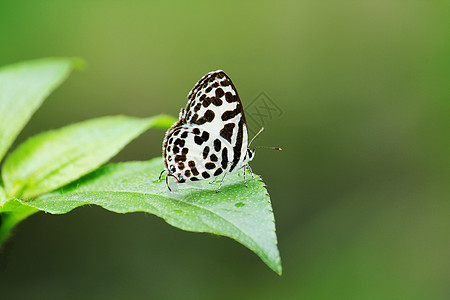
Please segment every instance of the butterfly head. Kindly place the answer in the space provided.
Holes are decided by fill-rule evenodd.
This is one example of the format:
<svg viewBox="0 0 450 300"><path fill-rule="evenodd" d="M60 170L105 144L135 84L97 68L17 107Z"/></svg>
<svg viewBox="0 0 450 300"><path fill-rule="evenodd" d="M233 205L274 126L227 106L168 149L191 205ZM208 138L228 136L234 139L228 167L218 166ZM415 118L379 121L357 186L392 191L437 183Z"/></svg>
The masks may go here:
<svg viewBox="0 0 450 300"><path fill-rule="evenodd" d="M247 149L247 161L251 161L254 157L255 153L255 149Z"/></svg>

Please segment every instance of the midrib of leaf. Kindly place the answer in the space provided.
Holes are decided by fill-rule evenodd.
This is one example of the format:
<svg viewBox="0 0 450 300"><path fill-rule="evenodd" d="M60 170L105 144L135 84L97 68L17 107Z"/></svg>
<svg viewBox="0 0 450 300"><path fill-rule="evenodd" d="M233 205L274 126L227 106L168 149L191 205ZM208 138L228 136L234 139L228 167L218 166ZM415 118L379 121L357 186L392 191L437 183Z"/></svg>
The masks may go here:
<svg viewBox="0 0 450 300"><path fill-rule="evenodd" d="M76 156L75 156L63 163L58 166L58 168L51 170L48 172L41 172L41 174L39 174L40 169L36 171L29 176L33 178L38 178L33 182L36 184L40 183L47 178L57 173L62 169L78 160L80 158L84 156L84 154L80 154ZM62 158L66 155L62 154ZM97 166L93 166L94 168Z"/></svg>
<svg viewBox="0 0 450 300"><path fill-rule="evenodd" d="M13 185L13 189L11 191L12 196L15 197L20 198L22 195L23 191L24 191L29 188L33 188L33 186L37 185L47 178L57 173L63 168L71 164L77 160L85 155L81 154L77 156L58 166L58 169L51 170L51 171L46 173L44 172L38 172L41 170L36 170L36 171L30 174L30 178L37 178L30 182L26 182L21 186L20 190L15 190ZM29 185L32 184L31 186Z"/></svg>

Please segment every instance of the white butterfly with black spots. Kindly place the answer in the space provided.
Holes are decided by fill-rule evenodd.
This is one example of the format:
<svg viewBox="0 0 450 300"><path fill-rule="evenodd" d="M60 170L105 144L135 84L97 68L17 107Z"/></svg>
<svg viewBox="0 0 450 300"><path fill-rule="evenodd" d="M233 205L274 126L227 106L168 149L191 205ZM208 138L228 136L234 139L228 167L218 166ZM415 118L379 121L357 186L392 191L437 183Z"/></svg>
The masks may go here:
<svg viewBox="0 0 450 300"><path fill-rule="evenodd" d="M209 73L200 79L188 95L188 102L185 108L180 110L179 119L166 133L163 143L163 156L165 168L162 173L167 172L166 181L169 191L168 178L173 177L179 183L202 180L216 177L223 174L223 179L217 191L219 191L224 178L229 173L235 172L244 167L250 169L248 162L253 159L255 150L248 149L248 136L247 125L242 104L236 89L231 80L221 69ZM244 169L244 180L246 185Z"/></svg>

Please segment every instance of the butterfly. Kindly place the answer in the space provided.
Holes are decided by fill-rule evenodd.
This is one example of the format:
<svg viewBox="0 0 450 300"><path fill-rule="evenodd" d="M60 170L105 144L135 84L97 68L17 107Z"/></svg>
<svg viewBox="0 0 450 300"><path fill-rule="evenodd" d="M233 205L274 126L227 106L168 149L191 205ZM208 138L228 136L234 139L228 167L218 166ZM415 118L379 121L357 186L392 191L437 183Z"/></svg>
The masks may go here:
<svg viewBox="0 0 450 300"><path fill-rule="evenodd" d="M179 118L167 132L163 141L163 157L165 168L161 173L160 178L166 171L166 184L169 190L168 178L173 177L179 183L215 178L223 174L223 178L217 190L218 193L226 175L244 168L244 182L247 187L245 172L248 168L253 177L253 172L248 164L253 158L256 150L248 148L252 141L263 129L248 143L248 135L247 124L242 104L237 91L230 78L221 69L207 74L200 79L188 95L188 101L186 107L180 111ZM265 147L280 150L281 148Z"/></svg>

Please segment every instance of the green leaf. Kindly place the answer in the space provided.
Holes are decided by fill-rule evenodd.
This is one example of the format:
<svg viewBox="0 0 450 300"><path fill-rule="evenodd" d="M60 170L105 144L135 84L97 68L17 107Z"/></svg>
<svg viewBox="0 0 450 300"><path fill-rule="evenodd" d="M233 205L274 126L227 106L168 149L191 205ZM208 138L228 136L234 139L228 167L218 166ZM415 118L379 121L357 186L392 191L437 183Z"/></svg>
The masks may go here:
<svg viewBox="0 0 450 300"><path fill-rule="evenodd" d="M128 143L150 127L166 128L175 120L171 117L163 116L143 119L121 116L99 118L82 122L39 134L29 139L22 144L6 158L2 172L5 189L8 195L18 198L29 199L60 187L97 168L112 157Z"/></svg>
<svg viewBox="0 0 450 300"><path fill-rule="evenodd" d="M12 229L20 222L24 219L38 211L38 209L34 208L22 203L18 199L10 199L0 207L0 246L4 240L8 237Z"/></svg>
<svg viewBox="0 0 450 300"><path fill-rule="evenodd" d="M264 184L258 176L255 182L250 178L247 189L243 181L243 173L227 175L220 192L216 193L218 183L210 184L206 181L181 184L171 183L172 192L168 191L164 180L158 181L158 176L163 167L162 158L157 158L147 162L132 162L109 165L101 168L77 181L50 194L40 196L26 204L49 213L56 214L66 213L79 206L89 204L99 205L108 210L119 213L124 213L140 211L154 214L166 220L169 224L184 230L198 232L206 232L229 237L241 243L256 253L271 268L281 275L281 262L277 246L274 218L271 206L270 199Z"/></svg>
<svg viewBox="0 0 450 300"><path fill-rule="evenodd" d="M20 63L4 67L0 69L0 162L3 157L17 136L33 114L42 103L45 98L66 78L74 66L78 64L80 60L60 58L50 58Z"/></svg>

